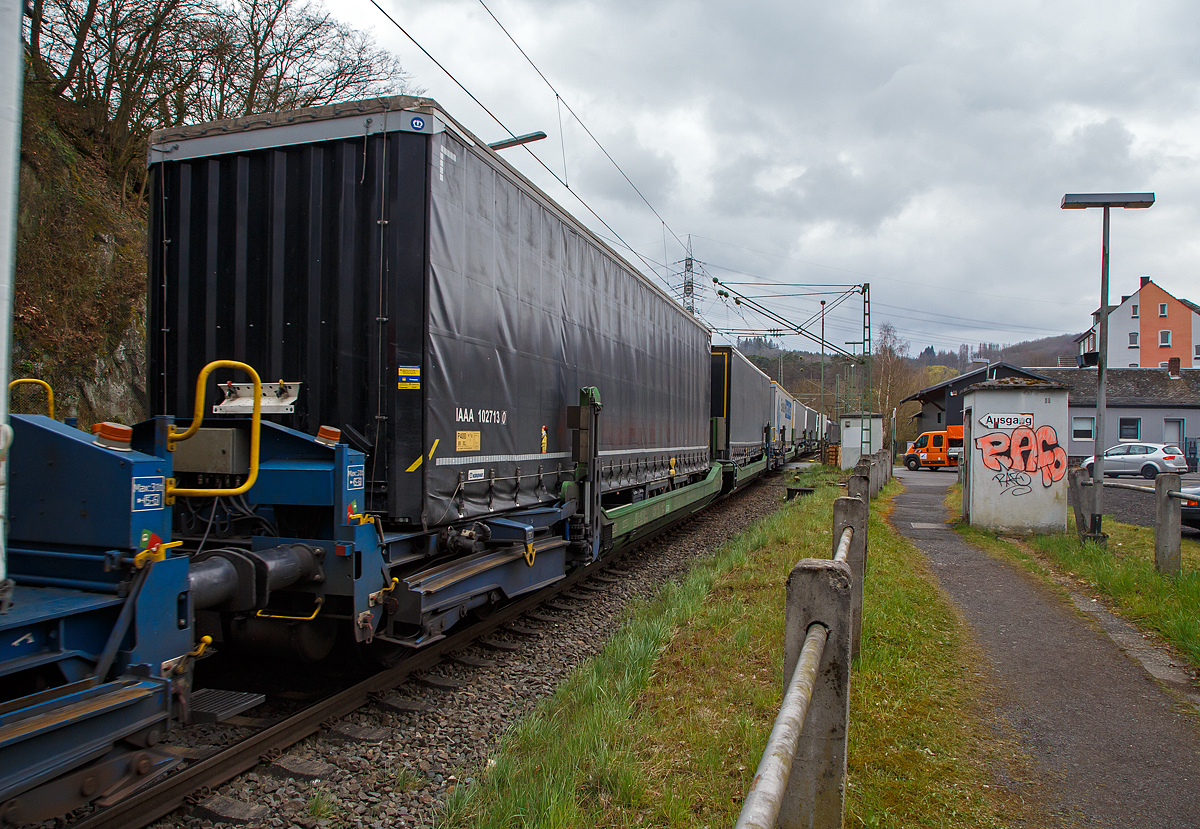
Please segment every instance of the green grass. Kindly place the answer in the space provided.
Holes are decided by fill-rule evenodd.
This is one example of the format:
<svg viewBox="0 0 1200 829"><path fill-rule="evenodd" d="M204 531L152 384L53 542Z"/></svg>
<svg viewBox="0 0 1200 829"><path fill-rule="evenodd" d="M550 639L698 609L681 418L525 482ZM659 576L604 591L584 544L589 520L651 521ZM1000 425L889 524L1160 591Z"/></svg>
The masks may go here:
<svg viewBox="0 0 1200 829"><path fill-rule="evenodd" d="M306 811L309 816L319 819L333 818L336 814L337 803L335 798L323 790L316 790L311 795L308 801Z"/></svg>
<svg viewBox="0 0 1200 829"><path fill-rule="evenodd" d="M1079 541L1073 515L1069 515L1067 533L1035 535L1020 542L970 527L961 526L957 529L964 537L984 549L1015 561L1035 573L1048 578L1051 573L1076 580L1084 588L1104 596L1123 617L1156 632L1182 652L1191 661L1193 669L1200 669L1200 545L1194 539L1183 539L1181 546L1181 573L1176 576L1163 576L1154 568L1154 532L1152 528L1119 523L1111 516L1105 516L1104 527L1109 537L1107 549ZM952 504L953 492L946 497L948 505ZM952 505L952 515L957 518L958 508Z"/></svg>
<svg viewBox="0 0 1200 829"><path fill-rule="evenodd" d="M1030 545L1070 575L1080 578L1092 588L1110 599L1125 617L1155 631L1181 650L1191 661L1194 667L1200 666L1200 548L1190 539L1182 545L1182 572L1176 576L1163 576L1154 567L1154 534L1152 529L1120 524L1105 517L1105 528L1110 535L1107 551L1092 543L1080 544L1077 535L1037 536L1030 540Z"/></svg>
<svg viewBox="0 0 1200 829"><path fill-rule="evenodd" d="M813 495L800 498L723 546L711 560L698 564L681 584L668 586L655 601L637 607L596 661L578 670L559 691L512 731L476 785L455 790L440 823L446 827L732 826L752 778L781 700L784 584L792 565L802 557L829 558L832 500L842 493L835 487L819 486ZM853 669L847 826L999 827L1013 810L1001 790L989 787L997 758L992 737L980 723L981 690L965 628L934 584L922 555L890 529L877 513L883 502L877 500L870 525L870 575L864 595L864 648ZM836 470L817 470L804 478L817 484L837 476Z"/></svg>

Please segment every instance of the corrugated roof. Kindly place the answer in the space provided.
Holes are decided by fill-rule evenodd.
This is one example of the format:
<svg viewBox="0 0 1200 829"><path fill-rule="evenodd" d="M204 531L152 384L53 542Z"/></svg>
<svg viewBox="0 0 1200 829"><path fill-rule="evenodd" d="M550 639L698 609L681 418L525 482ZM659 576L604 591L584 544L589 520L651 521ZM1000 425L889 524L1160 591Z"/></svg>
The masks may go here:
<svg viewBox="0 0 1200 829"><path fill-rule="evenodd" d="M1055 381L1050 381L1028 377L1005 377L1007 378L992 379L969 386L965 391L980 390L1011 389L1046 390L1069 389L1069 385Z"/></svg>

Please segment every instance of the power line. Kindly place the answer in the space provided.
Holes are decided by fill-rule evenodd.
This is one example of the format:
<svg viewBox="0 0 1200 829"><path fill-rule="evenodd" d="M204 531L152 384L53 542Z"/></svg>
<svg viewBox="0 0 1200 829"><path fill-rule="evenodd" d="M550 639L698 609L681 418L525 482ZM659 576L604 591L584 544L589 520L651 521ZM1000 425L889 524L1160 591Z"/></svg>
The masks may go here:
<svg viewBox="0 0 1200 829"><path fill-rule="evenodd" d="M511 137L516 138L515 133L506 125L439 61L375 0L367 0L411 42L439 68L476 104ZM669 287L670 283L658 274L641 255L631 246L577 193L527 145L522 145L532 158L569 192L577 201L619 241L621 245L644 263L653 275Z"/></svg>
<svg viewBox="0 0 1200 829"><path fill-rule="evenodd" d="M496 16L483 0L479 0L480 4L513 44L529 64L555 95L558 100L576 120L596 145L664 226L674 237L681 247L685 247L681 239L671 228L607 150L570 106L562 97L558 91Z"/></svg>
<svg viewBox="0 0 1200 829"><path fill-rule="evenodd" d="M865 277L921 287L929 287L928 283L919 282L864 272L796 258L744 246L696 234L692 234L697 238L736 248L814 267L823 268ZM975 296L1023 301L1028 298L972 291L946 286L939 286L938 290L943 290ZM714 263L709 263L714 267L727 271L770 281L774 281L760 275L737 270ZM1089 307L1095 304L1088 302L1061 303L1081 307Z"/></svg>

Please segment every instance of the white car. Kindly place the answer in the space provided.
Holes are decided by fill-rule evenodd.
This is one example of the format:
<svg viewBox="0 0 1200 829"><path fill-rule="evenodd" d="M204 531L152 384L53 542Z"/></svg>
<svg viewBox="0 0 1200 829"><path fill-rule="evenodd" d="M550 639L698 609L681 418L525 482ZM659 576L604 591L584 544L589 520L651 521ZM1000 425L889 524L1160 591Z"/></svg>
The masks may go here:
<svg viewBox="0 0 1200 829"><path fill-rule="evenodd" d="M1107 449L1104 454L1103 470L1105 477L1116 477L1122 475L1139 475L1148 479L1154 479L1159 473L1169 472L1183 474L1188 471L1187 463L1182 450L1178 446L1165 444L1137 443L1126 443ZM1091 476L1094 459L1090 458L1083 465Z"/></svg>

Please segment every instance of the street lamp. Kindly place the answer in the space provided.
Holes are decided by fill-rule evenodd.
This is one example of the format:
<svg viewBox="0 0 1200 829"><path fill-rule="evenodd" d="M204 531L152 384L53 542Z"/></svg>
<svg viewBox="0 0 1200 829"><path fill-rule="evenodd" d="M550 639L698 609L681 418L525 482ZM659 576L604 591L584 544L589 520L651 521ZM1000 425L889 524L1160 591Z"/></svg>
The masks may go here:
<svg viewBox="0 0 1200 829"><path fill-rule="evenodd" d="M495 151L517 146L544 139L548 136L540 130L536 132L499 141L488 144L489 147Z"/></svg>
<svg viewBox="0 0 1200 829"><path fill-rule="evenodd" d="M1154 193L1099 193L1095 194L1065 194L1060 205L1061 209L1083 209L1097 207L1103 207L1102 263L1099 329L1099 345L1093 469L1092 468L1093 497L1089 533L1097 543L1103 543L1102 524L1104 437L1104 415L1106 408L1106 379L1108 336L1109 253L1109 212L1111 207L1132 208L1149 208L1155 201Z"/></svg>
<svg viewBox="0 0 1200 829"><path fill-rule="evenodd" d="M818 422L818 427L821 431L820 441L821 453L821 462L824 463L825 446L828 430L822 421L825 416L824 402L825 382L824 378L825 358L825 339L824 316L826 301L821 299L820 303L821 347L820 380L820 398Z"/></svg>

